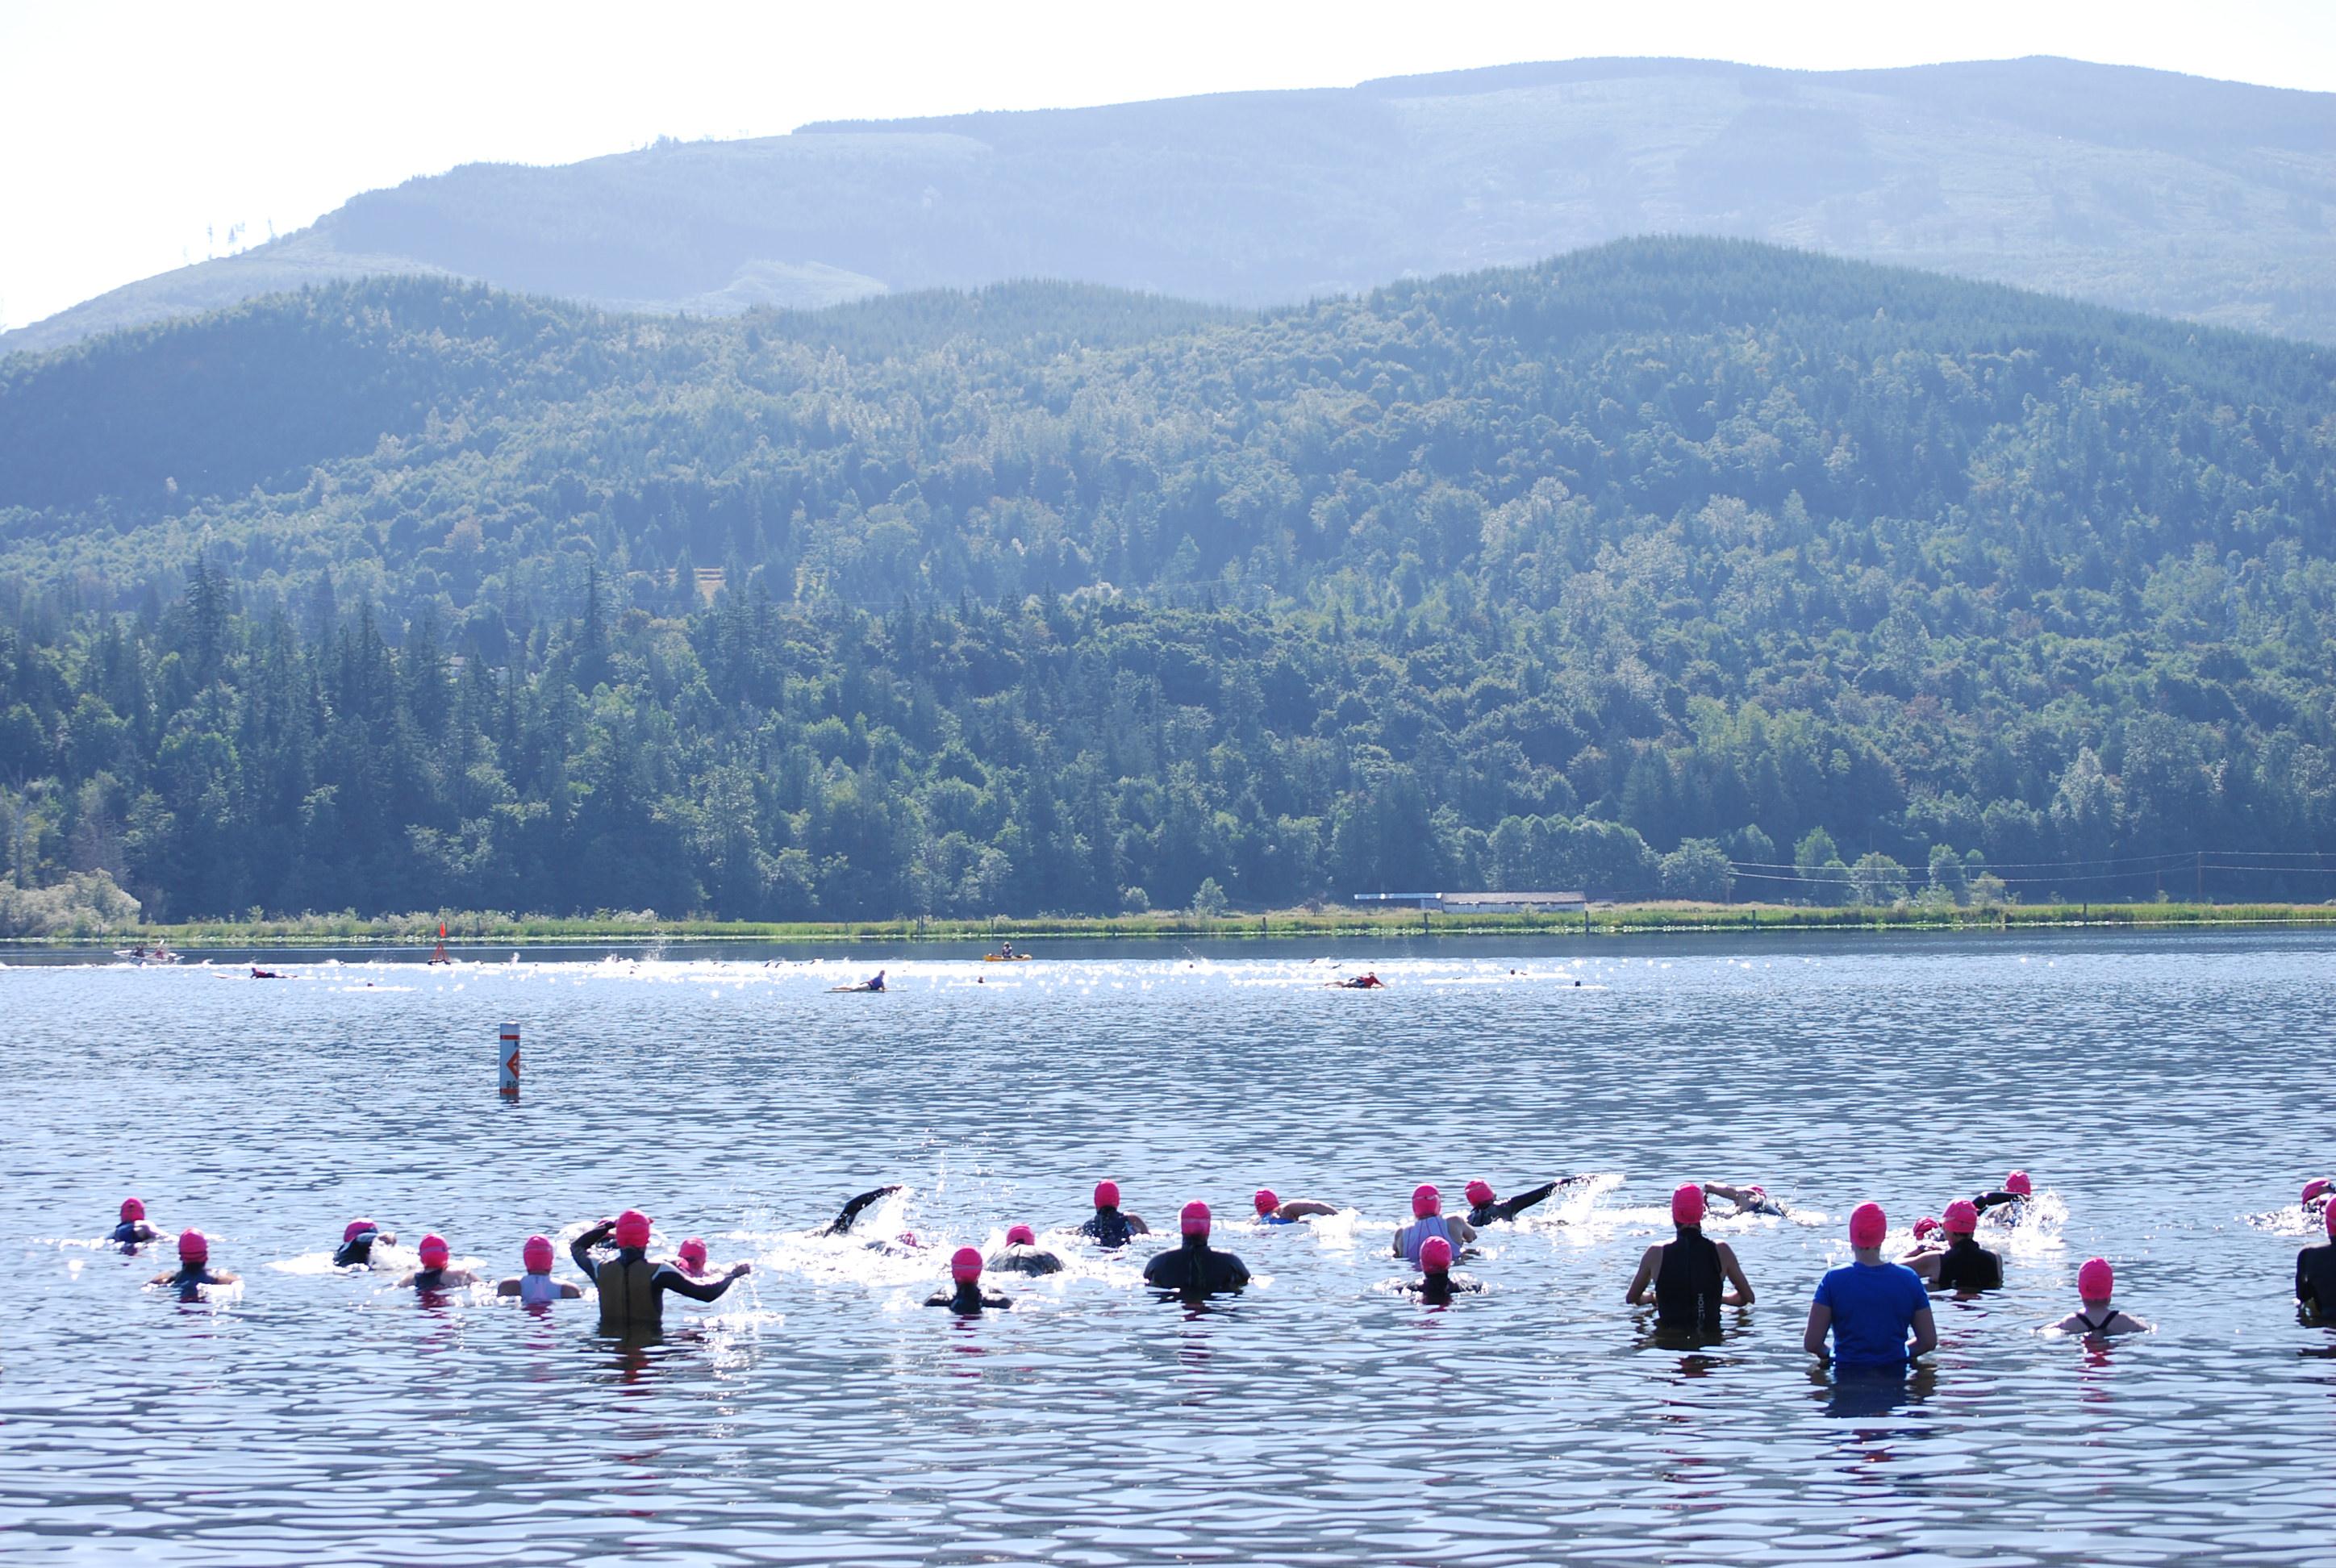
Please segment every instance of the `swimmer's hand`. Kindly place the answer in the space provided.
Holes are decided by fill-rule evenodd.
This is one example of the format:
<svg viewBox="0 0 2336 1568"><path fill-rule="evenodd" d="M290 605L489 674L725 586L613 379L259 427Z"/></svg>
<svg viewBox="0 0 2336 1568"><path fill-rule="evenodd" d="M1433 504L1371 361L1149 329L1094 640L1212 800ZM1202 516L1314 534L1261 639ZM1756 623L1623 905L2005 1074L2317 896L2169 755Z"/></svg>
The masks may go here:
<svg viewBox="0 0 2336 1568"><path fill-rule="evenodd" d="M741 1261L733 1266L729 1272L729 1278L734 1279L747 1275L752 1272L752 1266L750 1262Z"/></svg>

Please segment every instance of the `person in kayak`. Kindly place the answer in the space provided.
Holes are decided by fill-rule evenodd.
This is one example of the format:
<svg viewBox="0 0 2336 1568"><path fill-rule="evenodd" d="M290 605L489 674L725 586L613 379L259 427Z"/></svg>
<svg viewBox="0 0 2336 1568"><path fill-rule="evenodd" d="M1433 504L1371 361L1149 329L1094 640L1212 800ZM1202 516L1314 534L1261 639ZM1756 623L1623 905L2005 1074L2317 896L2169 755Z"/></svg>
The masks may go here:
<svg viewBox="0 0 2336 1568"><path fill-rule="evenodd" d="M396 1240L395 1233L384 1231L369 1217L351 1220L345 1227L344 1238L333 1255L333 1265L343 1268L371 1268L375 1266L373 1249L377 1245L394 1245Z"/></svg>
<svg viewBox="0 0 2336 1568"><path fill-rule="evenodd" d="M1785 1218L1786 1211L1782 1204L1769 1197L1765 1187L1756 1183L1738 1186L1728 1183L1707 1182L1700 1184L1707 1197L1725 1198L1736 1205L1728 1219L1750 1215Z"/></svg>
<svg viewBox="0 0 2336 1568"><path fill-rule="evenodd" d="M1703 1186L1693 1183L1680 1184L1672 1194L1669 1212L1677 1232L1673 1242L1649 1246L1625 1294L1628 1304L1643 1305L1652 1295L1659 1327L1718 1332L1723 1307L1751 1306L1756 1296L1731 1246L1707 1238L1700 1228L1708 1208Z"/></svg>
<svg viewBox="0 0 2336 1568"><path fill-rule="evenodd" d="M188 1229L180 1233L176 1246L180 1264L177 1270L156 1276L151 1285L177 1289L184 1300L197 1299L200 1287L239 1284L239 1276L232 1271L211 1270L209 1265L209 1250L207 1237L199 1230Z"/></svg>
<svg viewBox="0 0 2336 1568"><path fill-rule="evenodd" d="M1943 1222L1945 1249L1932 1252L1910 1264L1936 1291L1963 1293L1997 1289L2004 1283L2001 1256L1975 1242L1980 1213L1972 1201L1957 1200L1947 1206Z"/></svg>
<svg viewBox="0 0 2336 1568"><path fill-rule="evenodd" d="M1328 982L1329 989L1384 989L1385 983L1373 972L1368 972L1358 977Z"/></svg>
<svg viewBox="0 0 2336 1568"><path fill-rule="evenodd" d="M1010 940L1001 939L999 958L1009 961L1017 959L1017 956Z"/></svg>
<svg viewBox="0 0 2336 1568"><path fill-rule="evenodd" d="M556 1280L552 1274L556 1255L554 1245L549 1238L540 1234L529 1237L522 1247L523 1274L501 1280L495 1288L498 1297L517 1297L523 1305L530 1307L547 1306L557 1300L582 1298L582 1289L570 1282Z"/></svg>
<svg viewBox="0 0 2336 1568"><path fill-rule="evenodd" d="M1061 1271L1065 1266L1063 1260L1055 1252L1038 1248L1032 1226L1017 1222L1007 1230L1004 1245L998 1253L988 1259L987 1266L993 1271L1035 1275L1045 1275Z"/></svg>
<svg viewBox="0 0 2336 1568"><path fill-rule="evenodd" d="M2325 1205L2322 1222L2331 1241L2320 1245L2302 1248L2299 1252L2296 1264L2294 1293L2300 1306L2322 1321L2336 1322L2336 1201Z"/></svg>
<svg viewBox="0 0 2336 1568"><path fill-rule="evenodd" d="M1205 1203L1196 1200L1187 1203L1180 1213L1181 1246L1155 1255L1144 1266L1144 1283L1156 1290L1175 1291L1189 1298L1240 1290L1251 1281L1250 1272L1239 1256L1209 1247L1212 1213Z"/></svg>
<svg viewBox="0 0 2336 1568"><path fill-rule="evenodd" d="M860 1215L873 1203L901 1190L900 1184L887 1184L860 1194L848 1201L835 1219L816 1233L821 1236L834 1237L848 1234Z"/></svg>
<svg viewBox="0 0 2336 1568"><path fill-rule="evenodd" d="M2149 1324L2118 1310L2114 1304L2115 1273L2107 1260L2095 1257L2080 1266L2077 1279L2080 1308L2052 1326L2064 1333L2092 1338L2105 1338L2123 1333L2152 1331Z"/></svg>
<svg viewBox="0 0 2336 1568"><path fill-rule="evenodd" d="M704 1303L719 1299L735 1280L751 1272L751 1264L740 1261L716 1281L695 1281L672 1264L655 1261L646 1257L652 1229L650 1219L638 1211L628 1210L615 1219L604 1219L578 1236L570 1244L571 1260L598 1288L602 1333L649 1332L660 1329L663 1295L670 1291ZM591 1250L613 1236L618 1251L614 1258L596 1261Z"/></svg>
<svg viewBox="0 0 2336 1568"><path fill-rule="evenodd" d="M1514 1222L1520 1213L1547 1199L1559 1187L1573 1179L1565 1177L1514 1195L1504 1200L1499 1198L1491 1184L1478 1178L1466 1183L1465 1194L1471 1207L1466 1218L1468 1225L1480 1229L1498 1222Z"/></svg>
<svg viewBox="0 0 2336 1568"><path fill-rule="evenodd" d="M123 1199L119 1210L119 1222L111 1233L110 1241L126 1247L160 1241L161 1235L147 1222L146 1208L141 1200L136 1197Z"/></svg>
<svg viewBox="0 0 2336 1568"><path fill-rule="evenodd" d="M1845 1372L1903 1372L1910 1361L1936 1349L1938 1334L1929 1297L1919 1276L1903 1264L1884 1261L1879 1253L1888 1231L1886 1214L1879 1204L1868 1202L1853 1210L1848 1227L1854 1261L1827 1271L1815 1293L1805 1331L1804 1350ZM1834 1348L1829 1357L1825 1341L1830 1332Z"/></svg>
<svg viewBox="0 0 2336 1568"><path fill-rule="evenodd" d="M446 1291L485 1283L482 1278L469 1270L450 1268L451 1248L443 1237L433 1233L423 1236L416 1249L420 1267L400 1278L396 1289L411 1288L423 1294Z"/></svg>
<svg viewBox="0 0 2336 1568"><path fill-rule="evenodd" d="M1421 1184L1412 1194L1413 1222L1396 1232L1393 1246L1394 1253L1416 1266L1419 1260L1419 1247L1430 1237L1442 1236L1458 1250L1476 1239L1476 1231L1465 1221L1448 1218L1442 1214L1440 1193L1433 1184Z"/></svg>
<svg viewBox="0 0 2336 1568"><path fill-rule="evenodd" d="M1076 1228L1076 1232L1095 1242L1100 1246L1111 1251L1125 1246L1134 1236L1150 1234L1150 1229L1140 1215L1124 1213L1120 1208L1120 1191L1116 1182L1108 1179L1098 1182L1093 1191L1094 1215Z"/></svg>
<svg viewBox="0 0 2336 1568"><path fill-rule="evenodd" d="M1430 1237L1420 1248L1421 1279L1404 1282L1399 1288L1418 1296L1425 1305L1448 1305L1455 1294L1483 1291L1484 1283L1468 1276L1453 1274L1454 1251L1449 1242L1441 1237Z"/></svg>
<svg viewBox="0 0 2336 1568"><path fill-rule="evenodd" d="M944 1307L961 1315L978 1315L987 1310L1008 1309L1013 1305L1010 1298L983 1291L980 1282L984 1259L978 1249L968 1246L958 1249L951 1256L950 1266L953 1289L928 1298L924 1304L930 1307Z"/></svg>
<svg viewBox="0 0 2336 1568"><path fill-rule="evenodd" d="M2033 1196L2032 1182L2028 1173L2020 1169L2009 1172L2001 1189L1979 1194L1971 1201L1977 1213L1984 1216L1990 1209L2004 1208L2009 1210L2008 1218L2014 1223L2026 1213Z"/></svg>
<svg viewBox="0 0 2336 1568"><path fill-rule="evenodd" d="M1320 1200L1306 1198L1283 1200L1270 1189L1260 1188L1253 1195L1253 1205L1258 1224L1282 1225L1338 1213L1337 1207Z"/></svg>

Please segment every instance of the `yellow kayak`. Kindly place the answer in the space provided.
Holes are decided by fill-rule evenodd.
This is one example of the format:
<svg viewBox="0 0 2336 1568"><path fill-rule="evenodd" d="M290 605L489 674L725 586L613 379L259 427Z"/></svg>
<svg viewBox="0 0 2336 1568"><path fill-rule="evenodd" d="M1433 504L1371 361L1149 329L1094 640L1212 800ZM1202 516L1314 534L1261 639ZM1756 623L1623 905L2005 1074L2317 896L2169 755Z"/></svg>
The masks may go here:
<svg viewBox="0 0 2336 1568"><path fill-rule="evenodd" d="M991 962L1030 961L1032 955L1026 954L1005 955L1001 954L988 954L983 956L983 961Z"/></svg>

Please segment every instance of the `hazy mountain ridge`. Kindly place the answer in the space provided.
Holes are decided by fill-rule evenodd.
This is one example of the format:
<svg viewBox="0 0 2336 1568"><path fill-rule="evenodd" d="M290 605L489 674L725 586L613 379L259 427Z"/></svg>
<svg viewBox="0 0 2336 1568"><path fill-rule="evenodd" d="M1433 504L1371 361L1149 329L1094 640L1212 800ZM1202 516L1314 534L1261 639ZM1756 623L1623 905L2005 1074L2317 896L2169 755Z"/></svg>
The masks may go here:
<svg viewBox="0 0 2336 1568"><path fill-rule="evenodd" d="M550 170L478 164L358 197L307 230L252 252L134 284L0 339L0 349L51 347L95 331L247 297L340 272L443 272L616 307L726 314L760 305L810 307L879 293L1047 276L1252 307L1359 290L1398 278L1519 263L1633 233L1722 233L1903 263L2247 328L2336 341L2336 98L2049 58L1817 74L1683 61L1577 61L1376 81L1348 89L1220 95L1091 108L812 125L789 137L668 145Z"/></svg>

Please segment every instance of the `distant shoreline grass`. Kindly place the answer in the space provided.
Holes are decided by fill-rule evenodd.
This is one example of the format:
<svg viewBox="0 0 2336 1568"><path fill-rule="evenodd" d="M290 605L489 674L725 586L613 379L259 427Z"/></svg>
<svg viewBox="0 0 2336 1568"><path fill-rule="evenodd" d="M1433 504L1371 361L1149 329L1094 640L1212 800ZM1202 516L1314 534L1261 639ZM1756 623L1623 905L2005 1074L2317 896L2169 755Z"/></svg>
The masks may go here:
<svg viewBox="0 0 2336 1568"><path fill-rule="evenodd" d="M433 947L443 919L450 948L480 944L554 945L580 942L853 941L995 942L999 940L1216 940L1309 937L1398 938L1422 935L1583 936L1739 931L1851 930L1983 931L2020 928L2166 929L2248 925L2336 926L2336 905L2154 903L2015 905L1982 909L1854 908L1666 903L1597 906L1584 914L1465 914L1324 908L1202 916L1187 912L1084 917L773 922L660 919L647 911L577 917L517 916L493 911L451 911L368 917L347 914L166 924L0 941L0 950L162 942L188 950L260 945Z"/></svg>

